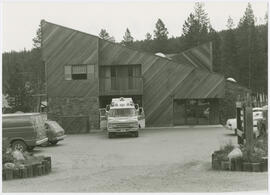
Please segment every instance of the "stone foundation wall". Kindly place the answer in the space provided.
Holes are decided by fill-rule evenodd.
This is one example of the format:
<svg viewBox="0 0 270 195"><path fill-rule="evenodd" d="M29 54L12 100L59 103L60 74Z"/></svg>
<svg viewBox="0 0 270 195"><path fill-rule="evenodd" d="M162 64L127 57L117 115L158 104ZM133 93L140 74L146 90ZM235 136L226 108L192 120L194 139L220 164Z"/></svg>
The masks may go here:
<svg viewBox="0 0 270 195"><path fill-rule="evenodd" d="M99 129L99 102L98 97L48 97L48 119L55 120L64 128L67 133L84 133L89 132L93 129Z"/></svg>

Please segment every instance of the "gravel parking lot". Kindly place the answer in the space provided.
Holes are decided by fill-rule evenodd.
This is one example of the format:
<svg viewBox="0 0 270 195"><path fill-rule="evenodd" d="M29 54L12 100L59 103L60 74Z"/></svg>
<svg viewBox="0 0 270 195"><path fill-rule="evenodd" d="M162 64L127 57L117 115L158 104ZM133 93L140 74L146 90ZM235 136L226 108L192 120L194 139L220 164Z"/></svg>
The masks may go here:
<svg viewBox="0 0 270 195"><path fill-rule="evenodd" d="M52 158L52 172L48 175L39 177L6 181L2 182L3 192L210 192L245 191L267 191L267 173L233 172L211 170L211 155L213 151L218 149L221 144L231 140L234 144L237 138L231 134L231 132L221 127L208 127L182 128L168 128L141 130L139 138L125 137L120 137L108 139L104 132L76 135L70 135L62 142L58 146L44 147L39 147L35 149L35 155L50 155Z"/></svg>

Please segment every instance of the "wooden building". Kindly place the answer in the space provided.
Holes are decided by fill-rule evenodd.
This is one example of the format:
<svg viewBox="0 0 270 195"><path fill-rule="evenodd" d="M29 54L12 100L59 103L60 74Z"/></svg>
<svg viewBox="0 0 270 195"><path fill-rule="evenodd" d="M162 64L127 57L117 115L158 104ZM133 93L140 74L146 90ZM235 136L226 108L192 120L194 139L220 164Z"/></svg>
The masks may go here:
<svg viewBox="0 0 270 195"><path fill-rule="evenodd" d="M46 69L46 78L48 101L48 117L59 121L68 132L85 132L91 129L99 127L99 109L110 103L111 98L121 96L133 98L135 102L143 106L146 116L146 126L155 126L190 125L205 124L219 124L219 100L224 97L225 89L225 80L223 76L212 72L212 44L208 43L179 54L172 54L165 58L149 53L138 51L122 45L101 39L99 37L45 21L42 21L42 54Z"/></svg>

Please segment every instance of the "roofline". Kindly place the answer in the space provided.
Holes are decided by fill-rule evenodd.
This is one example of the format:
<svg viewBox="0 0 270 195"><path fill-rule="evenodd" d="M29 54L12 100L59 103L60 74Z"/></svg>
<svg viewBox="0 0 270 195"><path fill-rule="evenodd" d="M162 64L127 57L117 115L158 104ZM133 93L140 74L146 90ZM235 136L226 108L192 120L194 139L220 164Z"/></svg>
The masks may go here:
<svg viewBox="0 0 270 195"><path fill-rule="evenodd" d="M112 42L101 38L95 35L90 34L79 30L74 29L64 26L50 22L47 21L43 19L42 18L41 23L48 23L54 25L70 30L85 34L86 35L94 37L98 39L99 40L111 43L111 44L115 44L122 47L127 48L131 50L143 53L157 57L161 59L166 60L169 62L172 62L179 65L182 65L190 67L192 66L185 64L180 64L177 62L173 60L168 59L163 57L158 56L152 53L144 51L142 51L132 48L128 46L123 45L120 43ZM201 71L210 73L218 75L224 77L225 80L225 76L221 74L217 73L214 72L209 70L209 71L201 69L196 67L191 67L193 68ZM180 53L177 54L179 54L183 53L199 46L199 45L195 47L193 47ZM202 44L203 45L207 43Z"/></svg>

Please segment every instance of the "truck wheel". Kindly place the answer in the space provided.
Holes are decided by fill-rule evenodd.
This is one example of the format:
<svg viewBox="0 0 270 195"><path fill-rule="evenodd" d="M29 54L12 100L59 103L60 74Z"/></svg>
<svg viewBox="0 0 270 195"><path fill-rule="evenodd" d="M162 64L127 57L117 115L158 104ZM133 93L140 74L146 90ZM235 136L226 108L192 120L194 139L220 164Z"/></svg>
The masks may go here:
<svg viewBox="0 0 270 195"><path fill-rule="evenodd" d="M138 137L139 135L138 131L134 132L133 135L134 137Z"/></svg>
<svg viewBox="0 0 270 195"><path fill-rule="evenodd" d="M57 141L51 141L49 142L53 145L55 145L59 142Z"/></svg>
<svg viewBox="0 0 270 195"><path fill-rule="evenodd" d="M21 140L17 140L13 142L12 143L12 149L14 150L18 150L22 152L24 152L27 148L26 144L22 141Z"/></svg>
<svg viewBox="0 0 270 195"><path fill-rule="evenodd" d="M36 147L34 146L28 146L27 149L29 151L34 151L32 150Z"/></svg>
<svg viewBox="0 0 270 195"><path fill-rule="evenodd" d="M111 132L108 133L108 138L113 138L113 133Z"/></svg>

